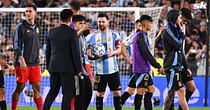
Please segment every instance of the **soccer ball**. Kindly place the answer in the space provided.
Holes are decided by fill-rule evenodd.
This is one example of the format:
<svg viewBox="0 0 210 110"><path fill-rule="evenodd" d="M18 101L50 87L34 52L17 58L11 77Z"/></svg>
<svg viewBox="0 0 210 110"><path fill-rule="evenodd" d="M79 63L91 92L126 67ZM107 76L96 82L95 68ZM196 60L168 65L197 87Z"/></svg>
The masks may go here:
<svg viewBox="0 0 210 110"><path fill-rule="evenodd" d="M92 50L91 50L93 55L95 55L99 57L102 57L105 53L105 49L104 45L100 43L97 43L92 46Z"/></svg>

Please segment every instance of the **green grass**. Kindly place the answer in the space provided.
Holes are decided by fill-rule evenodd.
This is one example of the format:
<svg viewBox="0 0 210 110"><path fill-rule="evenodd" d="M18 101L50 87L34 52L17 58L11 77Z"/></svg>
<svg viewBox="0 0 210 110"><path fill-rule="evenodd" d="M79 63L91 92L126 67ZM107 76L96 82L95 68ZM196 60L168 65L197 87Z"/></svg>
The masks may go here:
<svg viewBox="0 0 210 110"><path fill-rule="evenodd" d="M16 110L36 110L36 108L34 107L18 107L18 109ZM196 107L198 108L194 107L189 109L192 110L210 110L210 107L206 108L208 107L200 107L202 108ZM123 107L123 110L132 110L135 108L131 107ZM104 107L104 110L114 110L113 107ZM52 110L60 110L60 107L54 107L52 108L50 109ZM156 107L152 110L161 110L161 107ZM95 107L89 107L89 109L87 110L95 110Z"/></svg>

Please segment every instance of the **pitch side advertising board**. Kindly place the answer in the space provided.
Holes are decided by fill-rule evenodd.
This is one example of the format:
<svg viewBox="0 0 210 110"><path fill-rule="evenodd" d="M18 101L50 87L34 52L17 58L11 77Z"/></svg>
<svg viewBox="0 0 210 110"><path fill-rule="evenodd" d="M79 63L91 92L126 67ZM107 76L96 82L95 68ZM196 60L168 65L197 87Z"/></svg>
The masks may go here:
<svg viewBox="0 0 210 110"><path fill-rule="evenodd" d="M189 106L198 107L200 107L204 105L205 83L205 77L194 77L195 83L197 87L196 91L194 93L189 101ZM158 106L162 106L163 105L164 97L165 97L167 92L167 89L166 84L167 86L166 78L164 77L154 77L155 91L154 96L153 94L153 99L159 97L160 99L160 105ZM22 93L19 101L19 105L22 106L35 106L35 104L33 100L33 94L31 86L27 84ZM6 76L5 79L6 97L8 105L11 105L11 97L16 85L15 77L13 76ZM44 98L45 98L50 88L49 77L44 77L42 78L41 89L41 93L43 97ZM107 87L106 92L104 99L104 105L107 106L113 106L113 102L112 93ZM124 78L121 78L122 90L122 94L126 88L128 84L129 76L120 76ZM62 100L62 96L61 91L60 92L55 100L53 104L53 106L60 106ZM132 106L133 104L134 99L134 95L133 95L126 101L125 106ZM95 106L95 103L96 93L94 90L90 106ZM174 101L175 105L178 105L178 98L176 94ZM209 94L208 100L210 100L210 96ZM209 81L209 85L210 86L210 82ZM210 87L209 87L208 88L209 90L210 88ZM210 103L208 104L209 106L210 104Z"/></svg>

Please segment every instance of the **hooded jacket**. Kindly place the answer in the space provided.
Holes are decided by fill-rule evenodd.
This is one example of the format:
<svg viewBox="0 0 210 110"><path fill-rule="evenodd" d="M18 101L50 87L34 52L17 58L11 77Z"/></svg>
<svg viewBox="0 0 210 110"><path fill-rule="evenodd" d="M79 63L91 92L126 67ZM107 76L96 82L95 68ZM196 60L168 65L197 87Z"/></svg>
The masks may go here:
<svg viewBox="0 0 210 110"><path fill-rule="evenodd" d="M163 32L162 38L164 47L165 58L164 59L164 67L167 72L168 69L172 69L172 68L180 70L186 70L188 68L187 65L184 54L184 36L183 31L182 33L180 29L176 24L176 22L179 15L179 11L175 10L171 10L173 11L168 12L167 19L167 23L166 28Z"/></svg>

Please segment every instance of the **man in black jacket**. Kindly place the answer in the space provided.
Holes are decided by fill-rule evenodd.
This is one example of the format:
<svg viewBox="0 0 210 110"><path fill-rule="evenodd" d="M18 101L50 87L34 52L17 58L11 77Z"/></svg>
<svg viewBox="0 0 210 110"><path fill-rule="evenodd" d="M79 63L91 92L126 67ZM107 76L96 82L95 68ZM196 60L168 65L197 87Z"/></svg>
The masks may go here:
<svg viewBox="0 0 210 110"><path fill-rule="evenodd" d="M12 110L16 110L17 107L20 94L23 90L28 80L29 80L30 84L32 84L32 88L34 93L34 100L37 106L37 110L42 110L42 104L43 106L42 98L40 94L40 88L41 76L39 63L39 59L40 39L40 33L38 25L35 21L36 15L37 14L36 10L36 6L32 5L28 5L26 8L25 12L26 20L25 20L17 25L15 34L14 39L14 43L15 63L15 67L17 83L16 89L12 95Z"/></svg>
<svg viewBox="0 0 210 110"><path fill-rule="evenodd" d="M190 69L188 69L188 68L185 62L184 61L185 68L183 72L182 70L181 77L182 81L186 88L185 91L185 96L187 103L194 92L196 88L196 86L191 73ZM185 27L185 25L187 30L188 26L188 21L190 21L192 19L191 12L189 9L183 8L179 10L179 18L181 21L178 27L179 28L181 28L182 32L184 32L183 34L185 34L186 29L182 27ZM171 16L169 21L174 21L175 19L174 15L177 15L178 13L177 11L172 13L171 12ZM174 100L172 96L171 99L172 97L172 103L170 107L170 110L174 110L174 102L173 104ZM184 50L184 43L180 48L181 50ZM179 106L179 110L182 110L181 106ZM170 64L171 63L166 63L166 66ZM184 54L185 54L184 51L182 51L183 53ZM168 37L166 38L171 38L169 37ZM182 60L185 61L185 59ZM168 60L170 59L169 57Z"/></svg>
<svg viewBox="0 0 210 110"><path fill-rule="evenodd" d="M183 13L187 10L182 10L178 11L176 10L172 10L168 13L167 18L167 25L162 37L164 46L165 55L164 62L164 66L167 79L168 83L168 93L165 100L164 105L164 110L170 110L174 107L170 107L171 103L172 103L175 92L179 93L178 94L179 101L180 105L180 109L187 110L189 109L187 103L187 102L192 94L190 96L188 91L193 88L195 89L194 81L192 79L191 72L187 65L184 54L184 27L186 23L188 17L184 14ZM185 84L187 88L186 97L185 99L185 92L183 86L183 84Z"/></svg>
<svg viewBox="0 0 210 110"><path fill-rule="evenodd" d="M62 95L63 93L62 105L61 110L70 110L70 100L72 99L74 90L74 76L80 74L81 74L82 69L81 68L81 62L79 48L79 44L76 31L72 29L69 28L70 23L72 14L72 11L68 9L64 9L61 13L60 15L61 21L62 22L60 26L55 28L51 29L49 33L47 47L46 53L47 61L47 68L51 74L50 79L50 86L51 88L45 100L45 103L49 103L48 100L55 99L59 90L58 87L62 86ZM49 108L45 108L45 106L44 106L43 110L49 110Z"/></svg>

